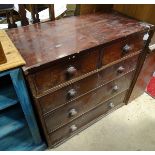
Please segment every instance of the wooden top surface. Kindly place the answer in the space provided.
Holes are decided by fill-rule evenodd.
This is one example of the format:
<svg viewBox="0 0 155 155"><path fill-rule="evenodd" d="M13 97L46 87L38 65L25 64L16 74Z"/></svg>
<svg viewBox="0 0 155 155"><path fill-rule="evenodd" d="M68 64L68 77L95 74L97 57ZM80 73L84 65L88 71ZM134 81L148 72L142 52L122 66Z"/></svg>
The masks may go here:
<svg viewBox="0 0 155 155"><path fill-rule="evenodd" d="M93 47L110 42L110 41L118 39L137 32L142 31L146 28L146 25L136 20L128 18L115 12L113 13L99 13L79 16L75 16L54 21L39 24L35 24L19 28L11 29L7 31L8 34L25 60L26 64L23 70L28 70L56 60L69 55L74 54Z"/></svg>
<svg viewBox="0 0 155 155"><path fill-rule="evenodd" d="M3 71L14 68L24 65L25 65L25 63L24 59L23 59L18 51L10 39L5 31L6 30L0 30L0 41L2 45L7 61L6 63L0 64L0 72Z"/></svg>

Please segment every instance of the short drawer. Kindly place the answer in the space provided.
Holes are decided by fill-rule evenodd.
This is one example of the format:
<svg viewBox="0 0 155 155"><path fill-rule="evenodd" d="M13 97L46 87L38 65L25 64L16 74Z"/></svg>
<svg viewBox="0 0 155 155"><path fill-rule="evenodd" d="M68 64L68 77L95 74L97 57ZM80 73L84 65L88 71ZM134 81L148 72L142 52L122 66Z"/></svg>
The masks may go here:
<svg viewBox="0 0 155 155"><path fill-rule="evenodd" d="M62 141L71 136L71 135L76 133L82 129L86 128L87 127L96 121L94 120L98 118L102 115L110 112L111 111L120 107L123 105L123 101L126 94L126 91L125 91L113 98L101 104L97 107L95 108L83 115L71 122L70 123L63 126L57 130L53 132L49 135L50 137L51 143L53 147L55 145Z"/></svg>
<svg viewBox="0 0 155 155"><path fill-rule="evenodd" d="M86 52L83 52L83 54L79 54L75 55L62 59L48 67L36 72L36 73L30 75L29 78L30 78L32 82L31 81L32 85L34 82L34 87L33 92L35 89L35 95L43 94L44 93L50 89L56 86L75 78L90 72L96 69L97 69L97 67L99 56L98 49L90 50Z"/></svg>
<svg viewBox="0 0 155 155"><path fill-rule="evenodd" d="M61 126L68 123L82 114L88 111L96 106L102 102L103 102L116 95L128 89L130 85L131 80L133 73L132 71L124 76L107 84L102 86L91 92L79 98L74 101L67 104L53 111L45 116L45 120L48 131L49 132L51 132Z"/></svg>
<svg viewBox="0 0 155 155"><path fill-rule="evenodd" d="M113 80L113 79L123 75L124 74L126 74L128 72L136 69L137 61L138 63L139 54L137 54L124 60L118 63L104 69L99 72L100 77L99 82L100 85L105 83L105 82Z"/></svg>
<svg viewBox="0 0 155 155"><path fill-rule="evenodd" d="M103 47L103 54L102 61L102 65L106 65L115 61L131 54L139 51L143 49L144 47L144 43L145 43L143 39L144 35L144 33L140 33L142 34L139 34L125 38L114 43L105 47Z"/></svg>
<svg viewBox="0 0 155 155"><path fill-rule="evenodd" d="M71 84L56 91L46 95L38 99L39 102L41 106L43 114L49 112L47 111L53 110L66 103L89 91L105 83L125 74L130 71L134 70L136 67L137 62L139 55L136 55L127 59L100 71L99 73L96 73L81 80Z"/></svg>

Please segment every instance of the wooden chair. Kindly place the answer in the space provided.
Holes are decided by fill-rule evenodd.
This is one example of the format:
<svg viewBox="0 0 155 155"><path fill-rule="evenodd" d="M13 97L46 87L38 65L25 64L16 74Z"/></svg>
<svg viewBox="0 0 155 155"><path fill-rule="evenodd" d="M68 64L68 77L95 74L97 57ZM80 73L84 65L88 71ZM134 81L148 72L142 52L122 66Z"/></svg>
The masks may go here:
<svg viewBox="0 0 155 155"><path fill-rule="evenodd" d="M32 18L32 22L33 24L36 23L40 22L39 14L38 5L36 4L29 4L28 7L29 5L29 10L31 13ZM29 25L29 22L26 16L26 10L25 10L26 8L24 4L19 4L19 12L21 19L21 25L24 26ZM47 21L52 20L50 21L55 20L54 9L54 4L47 4L48 5L46 5L48 9L49 7L49 19L45 20Z"/></svg>
<svg viewBox="0 0 155 155"><path fill-rule="evenodd" d="M14 5L12 4L0 4L0 13L5 13L7 18L8 28L13 28L17 27L17 26L14 19L13 13L14 9L13 11L14 7Z"/></svg>

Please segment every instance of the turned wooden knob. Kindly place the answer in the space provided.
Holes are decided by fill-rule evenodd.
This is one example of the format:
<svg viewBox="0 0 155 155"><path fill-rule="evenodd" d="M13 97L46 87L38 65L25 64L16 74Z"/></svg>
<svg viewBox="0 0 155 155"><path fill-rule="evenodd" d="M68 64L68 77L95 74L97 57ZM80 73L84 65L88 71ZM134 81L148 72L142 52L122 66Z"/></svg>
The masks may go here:
<svg viewBox="0 0 155 155"><path fill-rule="evenodd" d="M127 43L123 48L123 53L126 54L131 50L132 50L131 45L130 47Z"/></svg>
<svg viewBox="0 0 155 155"><path fill-rule="evenodd" d="M72 125L70 128L71 132L75 132L73 131L77 130L77 126L76 125Z"/></svg>
<svg viewBox="0 0 155 155"><path fill-rule="evenodd" d="M66 71L69 76L71 76L76 75L74 74L78 71L77 70L74 66L70 66L69 69L68 67Z"/></svg>
<svg viewBox="0 0 155 155"><path fill-rule="evenodd" d="M67 93L69 98L71 98L75 96L77 92L76 91L75 89L72 89L67 92L69 93Z"/></svg>
<svg viewBox="0 0 155 155"><path fill-rule="evenodd" d="M109 103L109 107L112 108L115 106L114 103L110 102L112 103Z"/></svg>
<svg viewBox="0 0 155 155"><path fill-rule="evenodd" d="M118 73L123 73L125 69L123 66L120 66L117 70Z"/></svg>
<svg viewBox="0 0 155 155"><path fill-rule="evenodd" d="M116 84L113 88L114 91L118 91L118 89L119 89L117 85Z"/></svg>
<svg viewBox="0 0 155 155"><path fill-rule="evenodd" d="M69 112L69 116L71 116L71 117L76 115L77 113L76 109L71 109Z"/></svg>

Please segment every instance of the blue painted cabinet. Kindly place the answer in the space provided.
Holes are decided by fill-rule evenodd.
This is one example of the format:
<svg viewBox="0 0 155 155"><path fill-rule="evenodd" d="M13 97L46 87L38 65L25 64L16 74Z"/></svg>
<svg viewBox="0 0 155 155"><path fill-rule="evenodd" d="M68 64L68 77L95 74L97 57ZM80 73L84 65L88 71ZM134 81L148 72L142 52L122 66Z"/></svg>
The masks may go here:
<svg viewBox="0 0 155 155"><path fill-rule="evenodd" d="M18 150L22 151L27 150L45 150L46 148L46 144L42 141L35 117L27 90L21 69L17 68L18 69L15 69L3 72L0 73L0 151L8 150Z"/></svg>

